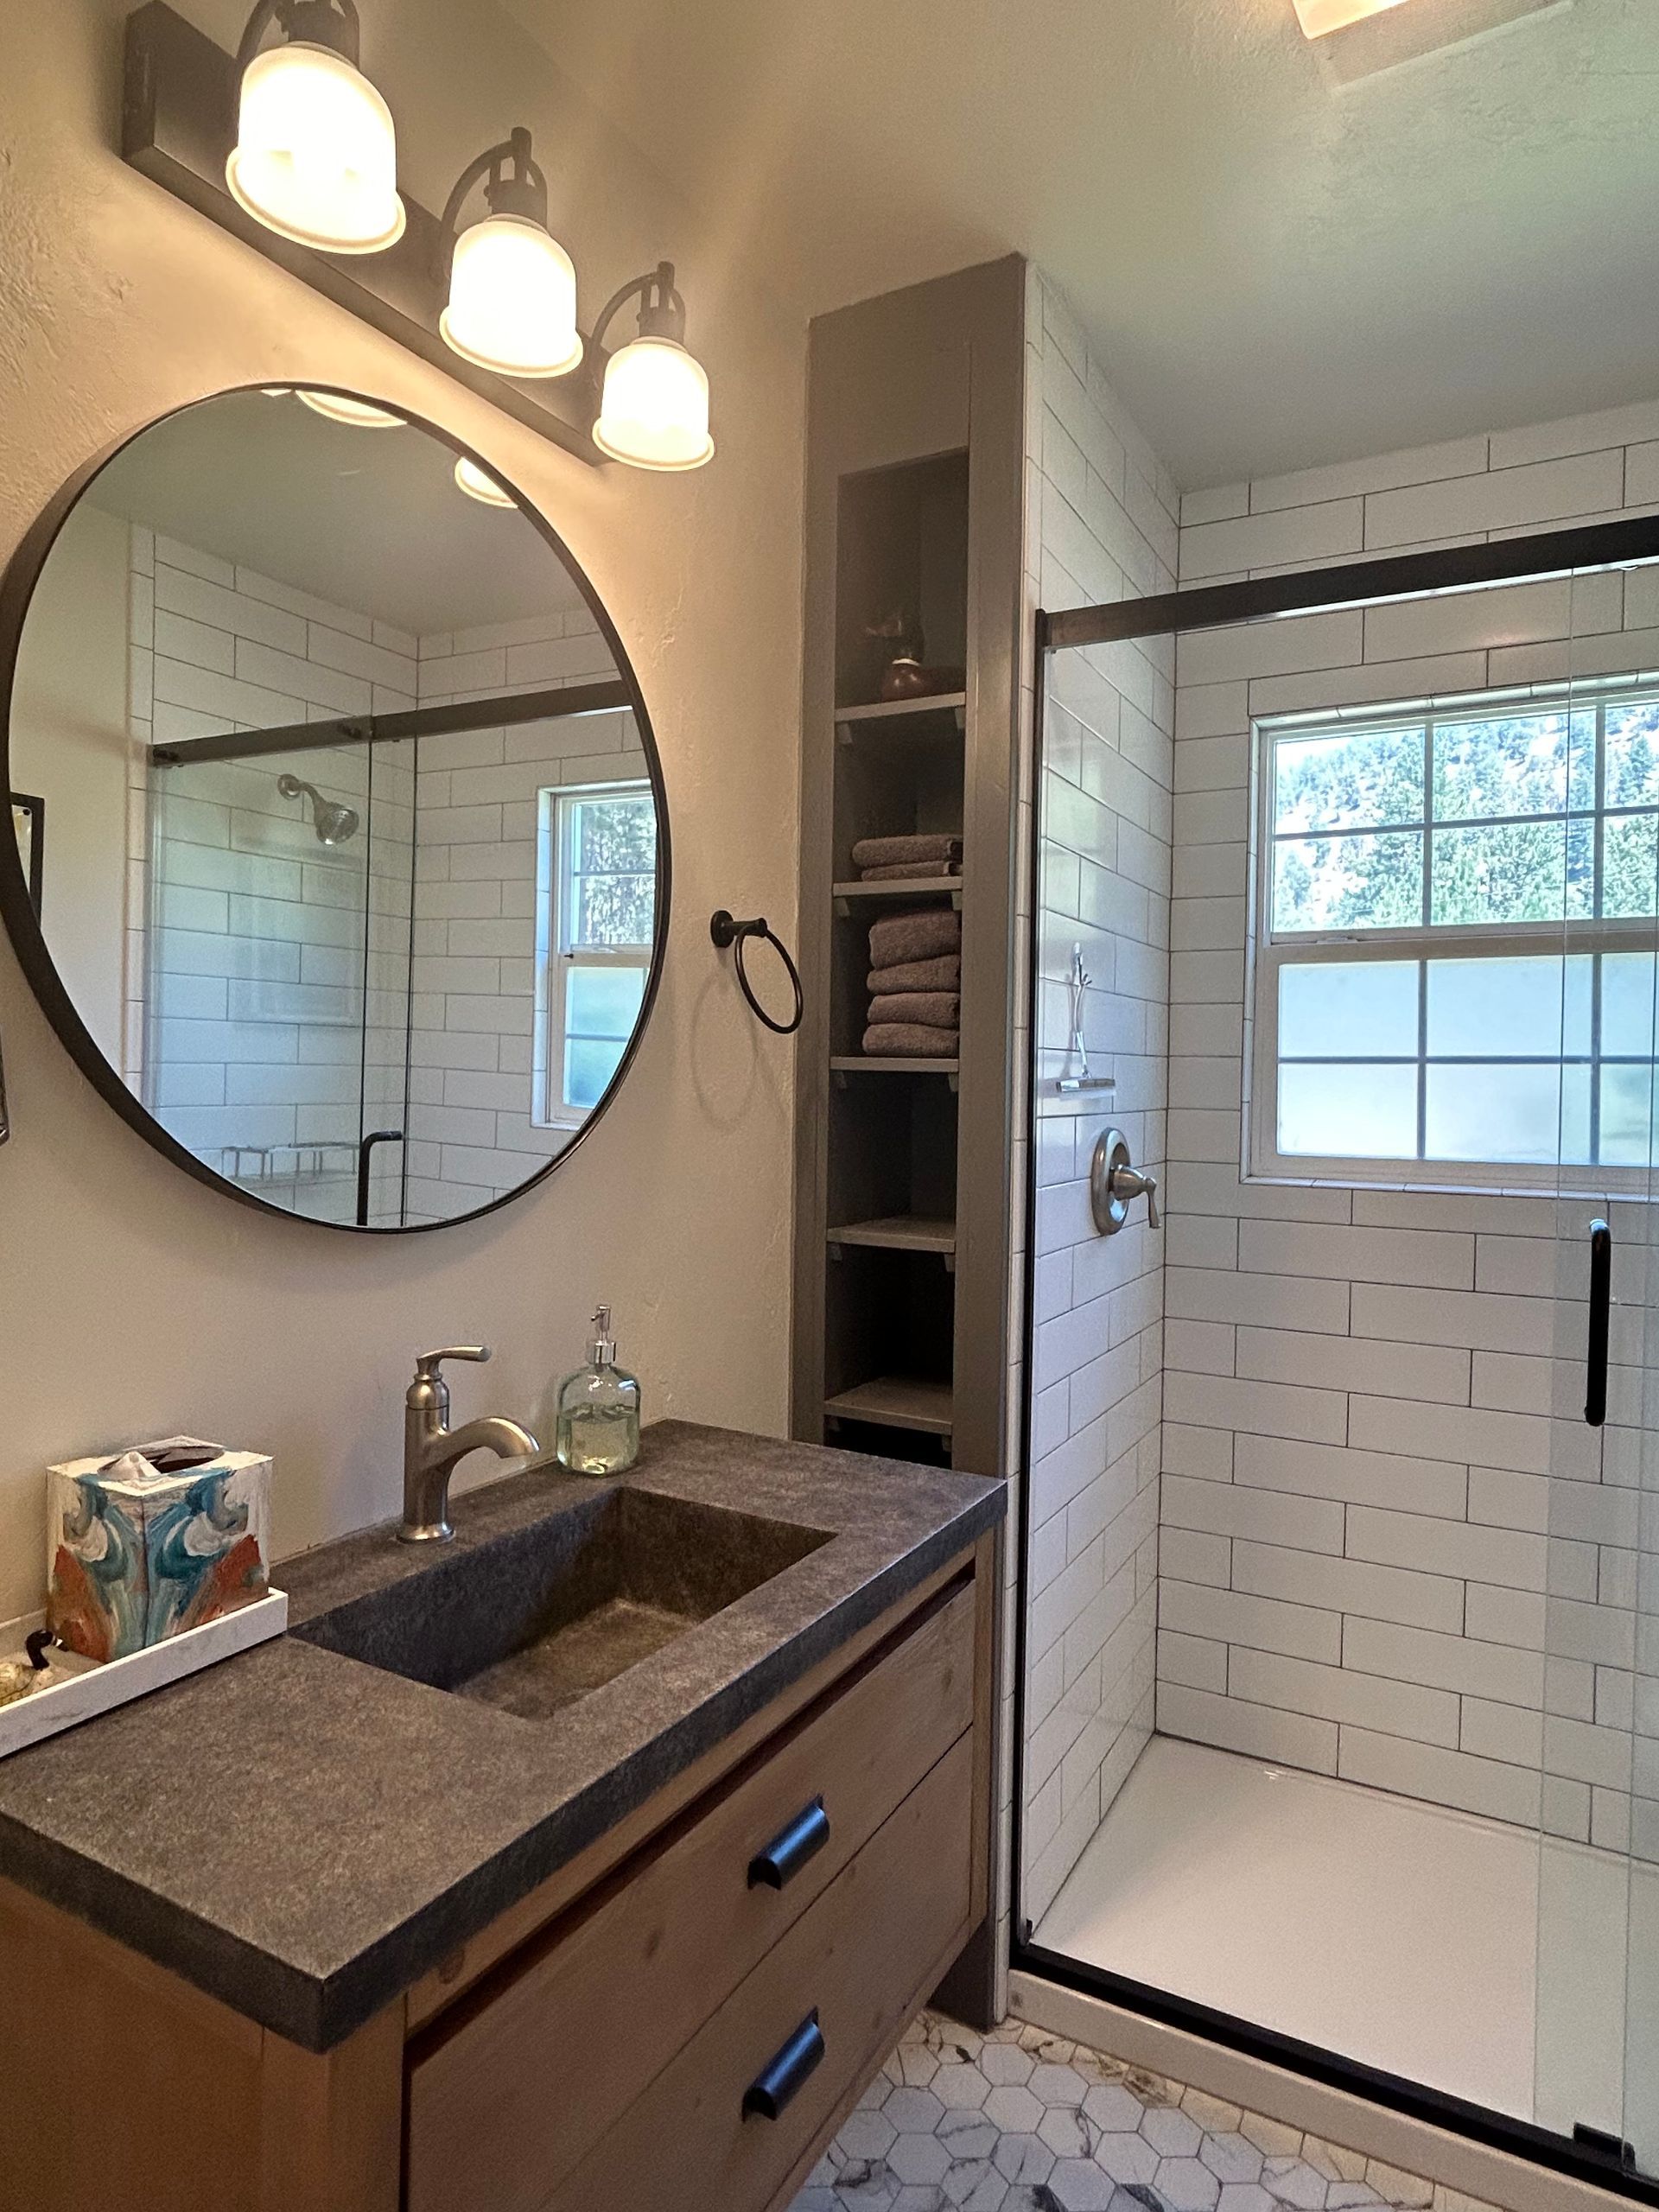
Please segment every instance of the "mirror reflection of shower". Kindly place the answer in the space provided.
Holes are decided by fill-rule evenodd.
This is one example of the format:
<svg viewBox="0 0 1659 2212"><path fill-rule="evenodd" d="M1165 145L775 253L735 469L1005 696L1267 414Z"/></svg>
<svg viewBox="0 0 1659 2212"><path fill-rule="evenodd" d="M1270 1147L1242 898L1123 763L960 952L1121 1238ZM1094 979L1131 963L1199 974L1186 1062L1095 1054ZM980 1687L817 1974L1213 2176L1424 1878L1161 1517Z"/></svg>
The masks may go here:
<svg viewBox="0 0 1659 2212"><path fill-rule="evenodd" d="M326 846L337 847L349 842L359 827L359 816L353 808L327 799L314 785L289 772L280 775L277 786L280 796L289 800L304 796L310 799L313 825L319 842Z"/></svg>

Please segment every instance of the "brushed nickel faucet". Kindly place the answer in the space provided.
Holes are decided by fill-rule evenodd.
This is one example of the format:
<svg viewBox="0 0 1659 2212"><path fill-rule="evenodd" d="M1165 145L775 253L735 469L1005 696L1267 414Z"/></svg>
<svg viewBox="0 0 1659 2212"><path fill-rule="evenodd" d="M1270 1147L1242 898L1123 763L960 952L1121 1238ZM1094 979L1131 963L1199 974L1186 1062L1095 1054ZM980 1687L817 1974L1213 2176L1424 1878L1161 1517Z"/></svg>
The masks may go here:
<svg viewBox="0 0 1659 2212"><path fill-rule="evenodd" d="M489 1346L449 1347L421 1356L405 1399L404 1481L404 1518L397 1535L409 1543L448 1541L454 1534L448 1511L449 1482L458 1460L477 1448L488 1448L502 1458L535 1455L540 1448L535 1437L514 1421L499 1416L480 1417L452 1430L448 1426L451 1394L440 1370L445 1359L486 1363L492 1355Z"/></svg>

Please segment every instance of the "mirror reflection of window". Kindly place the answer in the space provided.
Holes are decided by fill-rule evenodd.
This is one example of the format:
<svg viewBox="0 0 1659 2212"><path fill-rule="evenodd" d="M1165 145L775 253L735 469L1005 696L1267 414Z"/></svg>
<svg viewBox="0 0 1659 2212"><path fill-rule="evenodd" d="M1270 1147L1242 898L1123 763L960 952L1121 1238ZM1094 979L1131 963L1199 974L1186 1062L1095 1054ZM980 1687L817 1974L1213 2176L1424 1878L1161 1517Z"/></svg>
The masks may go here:
<svg viewBox="0 0 1659 2212"><path fill-rule="evenodd" d="M656 815L648 785L639 780L596 787L543 790L538 874L541 1039L537 1073L543 1120L550 1126L567 1125L588 1111L614 1077L637 1024L652 957L655 928Z"/></svg>
<svg viewBox="0 0 1659 2212"><path fill-rule="evenodd" d="M48 553L24 623L8 742L10 783L50 805L54 851L42 926L83 1029L149 1116L202 1167L254 1199L341 1226L419 1227L475 1213L523 1187L568 1150L617 1076L646 1003L656 947L659 836L655 755L607 630L578 575L524 510L485 506L457 492L452 447L385 410L368 426L325 418L290 392L241 391L200 403L143 431L91 481ZM39 815L13 817L19 849L40 862ZM562 855L550 895L543 848ZM558 988L547 987L549 946L557 947ZM543 828L547 793L569 799Z"/></svg>

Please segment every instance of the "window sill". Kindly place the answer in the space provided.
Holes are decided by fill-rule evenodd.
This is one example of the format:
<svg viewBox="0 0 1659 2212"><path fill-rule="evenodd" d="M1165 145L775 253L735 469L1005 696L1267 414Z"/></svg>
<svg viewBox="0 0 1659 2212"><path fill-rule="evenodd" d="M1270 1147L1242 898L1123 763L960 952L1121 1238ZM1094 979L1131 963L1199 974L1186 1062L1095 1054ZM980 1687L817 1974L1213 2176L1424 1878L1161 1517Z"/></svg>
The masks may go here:
<svg viewBox="0 0 1659 2212"><path fill-rule="evenodd" d="M1431 1197L1503 1197L1525 1198L1599 1199L1615 1197L1635 1201L1659 1198L1659 1157L1652 1166L1594 1169L1541 1170L1534 1179L1517 1179L1514 1166L1493 1167L1484 1177L1475 1168L1406 1179L1396 1173L1366 1173L1363 1163L1332 1165L1316 1173L1296 1174L1281 1168L1240 1170L1240 1184L1261 1186L1375 1192Z"/></svg>

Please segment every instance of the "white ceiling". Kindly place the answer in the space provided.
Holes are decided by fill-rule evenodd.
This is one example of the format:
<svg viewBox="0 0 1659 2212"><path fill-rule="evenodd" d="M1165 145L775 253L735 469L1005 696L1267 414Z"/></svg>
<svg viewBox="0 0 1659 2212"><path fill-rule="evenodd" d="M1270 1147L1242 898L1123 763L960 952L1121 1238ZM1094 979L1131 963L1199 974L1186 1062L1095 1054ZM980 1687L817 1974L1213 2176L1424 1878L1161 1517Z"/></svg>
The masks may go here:
<svg viewBox="0 0 1659 2212"><path fill-rule="evenodd" d="M378 429L352 428L323 418L293 397L245 391L212 397L146 429L100 473L88 495L95 505L321 600L421 636L575 609L583 603L570 575L524 514L486 505L457 489L453 450L416 425Z"/></svg>
<svg viewBox="0 0 1659 2212"><path fill-rule="evenodd" d="M1345 83L1328 49L1303 41L1289 0L506 0L511 10L713 223L714 253L756 261L786 302L811 314L1007 251L1027 251L1067 289L1123 400L1185 488L1614 404L1659 391L1659 0L1526 0L1519 18L1481 39ZM1404 0L1419 42L1516 10L1517 0Z"/></svg>

